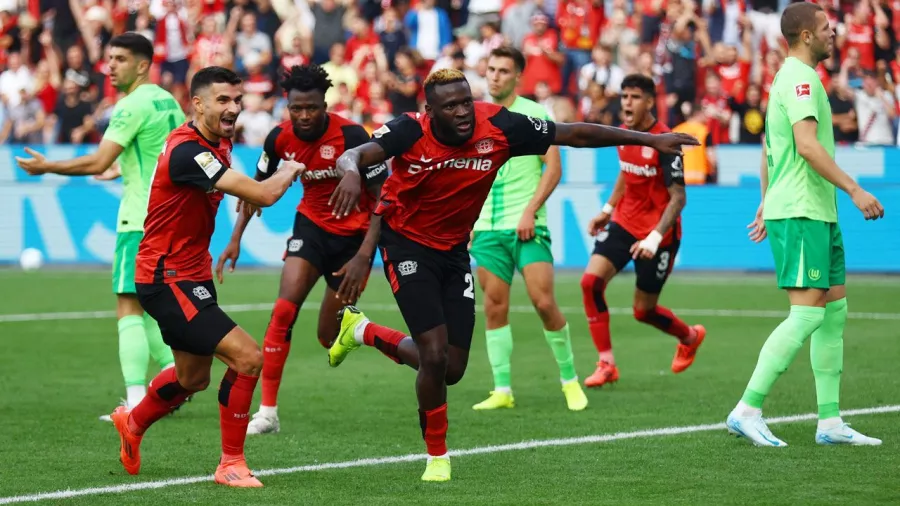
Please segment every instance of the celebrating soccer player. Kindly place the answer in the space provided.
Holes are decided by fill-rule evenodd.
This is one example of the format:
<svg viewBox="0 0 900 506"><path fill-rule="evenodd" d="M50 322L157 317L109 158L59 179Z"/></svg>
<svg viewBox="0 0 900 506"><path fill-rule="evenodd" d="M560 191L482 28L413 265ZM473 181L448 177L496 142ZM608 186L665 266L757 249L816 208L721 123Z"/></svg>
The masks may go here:
<svg viewBox="0 0 900 506"><path fill-rule="evenodd" d="M173 131L168 137L154 173L150 194L144 236L138 251L135 279L138 297L145 310L159 322L164 341L174 350L175 367L164 370L152 380L148 395L134 408L119 407L110 415L121 439L120 458L128 474L138 474L141 464L139 446L146 430L195 392L206 389L209 384L212 360L215 355L228 367L221 382L218 395L222 438L222 456L215 474L215 482L236 487L258 487L263 486L248 469L243 452L252 397L262 365L262 354L256 341L217 306L217 295L212 279L212 259L208 251L218 207L224 192L235 196L254 206L270 206L278 200L304 168L302 164L287 161L269 180L258 182L230 168L235 122L241 110L241 80L232 71L219 67L208 67L197 72L190 83L194 120Z"/></svg>
<svg viewBox="0 0 900 506"><path fill-rule="evenodd" d="M559 124L515 113L497 105L473 101L471 90L462 72L446 68L432 74L425 80L426 114L400 115L375 132L373 141L344 152L336 166L344 173L333 198L336 213L347 216L358 202L361 191L361 176L357 168L372 166L393 157L393 170L385 184L370 227L380 227L380 248L386 274L412 338L369 322L359 310L349 305L342 313L340 334L329 352L329 364L336 366L362 344L372 345L395 360L418 370L416 385L420 423L429 456L423 481L448 481L451 475L446 443L447 421L446 387L460 381L466 368L475 319L475 291L466 244L499 168L514 156L544 155L552 144L596 148L623 144L648 146L668 154L680 154L681 145L698 145L696 138L683 134L651 134L585 123ZM368 236L362 247L371 247Z"/></svg>
<svg viewBox="0 0 900 506"><path fill-rule="evenodd" d="M551 146L543 156L533 155L512 158L500 167L475 226L470 252L478 264L478 281L485 295L486 341L489 361L493 372L494 388L487 399L472 407L477 410L485 410L515 407L511 387L510 359L513 347L512 333L508 319L510 288L515 270L520 271L533 304L544 325L544 335L559 366L562 388L569 410L580 411L587 407L587 398L581 388L575 371L568 324L557 306L553 290L553 260L544 204L561 179L561 164L558 146ZM489 92L496 103L512 111L544 120L550 119L544 107L515 93L526 59L517 49L506 46L493 50L488 61L487 78Z"/></svg>
<svg viewBox="0 0 900 506"><path fill-rule="evenodd" d="M761 183L763 199L751 228L750 238L758 243L768 236L774 258L778 287L786 290L791 305L789 315L769 336L761 350L757 364L742 398L727 418L728 432L747 438L757 446L786 446L785 442L772 435L762 417L762 405L778 377L787 369L806 340L810 336L810 359L815 380L819 419L815 439L818 444L881 445L881 440L862 435L842 421L839 410L840 378L843 366L843 333L847 317L844 250L842 236L837 220L836 187L846 192L867 220L882 218L885 210L876 198L864 190L834 163L834 143L831 110L826 92L815 70L817 64L831 56L834 45L834 32L822 7L814 3L794 3L785 8L781 18L781 30L789 45L789 56L776 75L770 94L761 167Z"/></svg>
<svg viewBox="0 0 900 506"><path fill-rule="evenodd" d="M597 387L617 381L619 376L612 351L608 308L605 299L605 290L612 278L630 262L634 261L636 277L633 312L635 318L675 337L679 341L671 367L673 373L680 373L692 364L706 332L702 325L689 326L665 307L658 305L659 296L674 264L681 237L681 214L686 202L682 155L658 152L651 148L636 146L619 146L620 172L611 195L601 212L589 222L588 232L597 238L592 255L581 281L583 301L591 335L599 354L597 370L584 381L586 387ZM637 74L626 76L622 83L621 103L625 127L631 130L654 133L668 132L669 128L657 121L650 111L656 99L655 84L651 78Z"/></svg>
<svg viewBox="0 0 900 506"><path fill-rule="evenodd" d="M262 400L259 412L254 414L248 428L248 434L275 433L281 429L277 412L277 396L285 363L290 349L292 329L302 304L320 277L325 276L327 287L319 313L318 340L324 347L330 347L338 332L338 323L335 316L344 304L354 304L359 294L354 294L345 300L335 297L346 271L364 281L368 277L374 257L374 251L354 262L367 229L375 200L387 175L387 168L383 163L369 168L363 176L369 191L363 191L360 207L349 216L340 218L334 216L329 200L338 182L335 161L345 150L366 143L370 138L364 128L337 115L326 112L325 94L332 85L325 70L317 65L293 66L281 83L288 94L288 109L292 119L275 127L267 137L257 168L256 179L262 181L274 174L282 160L295 160L307 166L302 178L304 192L295 217L293 235L288 239L278 296L264 338L262 380ZM240 253L240 239L252 215L251 211L239 213L230 243L217 261L216 273L221 283L223 267L230 259L232 271Z"/></svg>
<svg viewBox="0 0 900 506"><path fill-rule="evenodd" d="M100 175L109 169L117 159L124 184L117 220L117 234L113 264L112 286L117 298L119 359L126 390L125 404L129 409L135 407L146 394L147 365L151 356L162 370L174 364L172 352L164 343L157 322L145 314L137 298L134 283L136 254L143 235L146 206L153 170L167 135L186 120L178 103L167 91L150 82L149 73L154 53L152 43L137 33L129 32L113 38L109 45L109 77L111 84L125 95L115 106L107 129L96 151L88 155L65 161L51 161L29 148L25 149L33 158L15 158L20 166L30 174L55 173L65 175ZM100 419L111 421L107 413Z"/></svg>

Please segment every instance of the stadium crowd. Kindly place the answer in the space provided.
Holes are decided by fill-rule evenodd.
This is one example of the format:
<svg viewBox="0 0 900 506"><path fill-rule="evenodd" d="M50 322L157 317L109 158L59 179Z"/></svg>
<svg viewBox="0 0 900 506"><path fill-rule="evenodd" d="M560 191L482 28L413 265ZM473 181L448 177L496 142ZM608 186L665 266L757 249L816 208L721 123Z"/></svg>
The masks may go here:
<svg viewBox="0 0 900 506"><path fill-rule="evenodd" d="M761 143L768 89L787 52L780 33L779 14L787 0L563 0L125 0L0 0L0 97L2 101L0 141L18 144L92 143L100 139L118 95L106 78L106 44L115 34L134 30L152 40L156 49L153 78L187 107L186 84L195 71L211 64L233 68L245 78L245 97L238 141L260 146L271 128L288 115L278 81L284 68L311 61L324 65L336 86L326 96L330 109L365 126L370 132L397 115L423 108L422 80L433 70L450 66L465 71L477 98L486 98L486 54L505 42L520 48L528 58L519 92L544 104L554 120L619 124L619 84L629 72L652 76L658 85L657 115L660 119L704 139L708 144ZM838 52L817 69L833 102L835 140L847 144L898 145L897 124L900 90L900 0L821 0L836 30Z"/></svg>

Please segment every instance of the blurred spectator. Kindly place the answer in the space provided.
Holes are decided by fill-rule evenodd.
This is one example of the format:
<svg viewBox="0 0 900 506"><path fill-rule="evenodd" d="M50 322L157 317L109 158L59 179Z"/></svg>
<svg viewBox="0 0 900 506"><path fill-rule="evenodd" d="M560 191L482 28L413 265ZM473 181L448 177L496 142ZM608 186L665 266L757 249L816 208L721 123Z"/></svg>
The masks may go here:
<svg viewBox="0 0 900 506"><path fill-rule="evenodd" d="M397 53L401 48L407 45L407 37L399 20L397 13L395 9L386 9L381 18L380 28L378 34L387 63L388 62L390 70L395 70L394 64L394 60Z"/></svg>
<svg viewBox="0 0 900 506"><path fill-rule="evenodd" d="M840 144L851 144L857 142L859 137L857 116L854 103L855 93L846 83L839 81L834 85L834 90L830 96L829 99L832 110L832 120L834 137L836 142Z"/></svg>
<svg viewBox="0 0 900 506"><path fill-rule="evenodd" d="M730 107L728 98L723 92L720 79L717 74L707 74L705 81L705 92L700 104L707 119L707 123L715 143L720 144L728 143L730 136L729 132L731 119L733 113Z"/></svg>
<svg viewBox="0 0 900 506"><path fill-rule="evenodd" d="M765 109L762 104L762 95L760 86L754 83L749 85L746 92L744 101L739 101L734 97L730 98L730 107L734 113L736 120L737 130L736 135L730 136L741 144L761 144L765 125Z"/></svg>
<svg viewBox="0 0 900 506"><path fill-rule="evenodd" d="M562 77L563 89L569 92L571 84L570 80L572 75L578 72L582 67L590 62L590 54L599 37L599 30L603 20L603 9L601 0L561 0L557 12L556 23L560 30L561 45L565 58Z"/></svg>
<svg viewBox="0 0 900 506"><path fill-rule="evenodd" d="M863 81L863 90L855 90L854 105L858 119L859 135L859 142L872 145L894 145L894 139L892 121L897 115L892 93L882 88L877 76L872 72L866 72Z"/></svg>
<svg viewBox="0 0 900 506"><path fill-rule="evenodd" d="M445 10L435 6L435 0L419 0L417 7L408 12L403 22L410 34L409 41L410 46L418 51L423 58L432 62L439 57L442 48L451 42L452 28L448 14Z"/></svg>
<svg viewBox="0 0 900 506"><path fill-rule="evenodd" d="M507 42L516 47L521 48L525 37L530 32L529 28L531 23L532 16L538 9L533 0L515 0L515 2L504 11L502 19L502 33Z"/></svg>
<svg viewBox="0 0 900 506"><path fill-rule="evenodd" d="M58 103L55 108L53 120L58 130L57 142L68 144L81 144L94 128L94 123L92 118L93 104L83 99L80 85L72 79L66 79L63 84L62 94Z"/></svg>
<svg viewBox="0 0 900 506"><path fill-rule="evenodd" d="M690 134L700 141L700 146L685 147L683 160L685 185L699 185L716 182L717 176L716 141L715 136L709 127L710 119L701 104L686 104L684 113L688 120L675 126L672 131Z"/></svg>
<svg viewBox="0 0 900 506"><path fill-rule="evenodd" d="M188 25L187 20L179 15L179 4L174 0L165 0L166 13L163 18L157 21L157 27L154 40L155 60L162 63L160 71L163 75L170 74L172 82L176 85L182 85L186 83L189 64L188 58L193 40L193 30Z"/></svg>
<svg viewBox="0 0 900 506"><path fill-rule="evenodd" d="M236 126L237 132L240 140L245 144L258 147L263 145L267 136L271 130L277 123L269 111L264 110L264 105L265 101L263 96L255 93L249 93L244 96L243 101L243 110L238 118Z"/></svg>
<svg viewBox="0 0 900 506"><path fill-rule="evenodd" d="M8 108L8 121L11 122L12 132L8 142L15 144L39 144L43 142L43 132L46 116L41 102L34 97L32 90L22 88L20 92L20 97L17 104Z"/></svg>
<svg viewBox="0 0 900 506"><path fill-rule="evenodd" d="M537 82L542 81L548 85L552 93L557 94L562 91L563 85L561 71L565 62L565 56L558 51L559 41L556 31L548 28L549 18L538 10L531 18L532 31L523 40L522 52L526 59L526 64L520 82L520 94L528 96L534 95Z"/></svg>
<svg viewBox="0 0 900 506"><path fill-rule="evenodd" d="M356 70L346 64L345 58L346 52L344 44L340 42L334 44L330 50L330 57L327 63L323 64L322 68L326 70L333 85L326 93L325 99L328 105L332 106L338 103L339 93L338 89L340 85L345 85L351 94L355 93L358 82L358 76Z"/></svg>
<svg viewBox="0 0 900 506"><path fill-rule="evenodd" d="M269 36L257 30L257 16L252 12L245 12L233 19L240 19L240 29L234 37L234 41L236 50L235 69L241 73L246 73L248 69L247 59L253 55L259 58L259 64L267 68L272 61L272 42ZM234 28L233 20L229 28L229 32L233 32Z"/></svg>
<svg viewBox="0 0 900 506"><path fill-rule="evenodd" d="M419 112L418 97L421 90L421 80L416 69L413 53L409 50L401 50L395 57L396 72L388 76L386 84L388 91L388 97L393 113L397 115L408 112Z"/></svg>
<svg viewBox="0 0 900 506"><path fill-rule="evenodd" d="M313 33L313 43L314 47L313 62L320 64L328 62L331 49L335 44L345 42L343 23L343 18L345 14L345 7L339 4L334 0L319 0L314 2L311 8L315 22Z"/></svg>
<svg viewBox="0 0 900 506"><path fill-rule="evenodd" d="M32 72L22 61L20 53L16 52L10 52L7 56L7 69L0 74L0 97L5 102L6 106L11 108L19 105L22 99L24 91L32 92L34 85Z"/></svg>
<svg viewBox="0 0 900 506"><path fill-rule="evenodd" d="M611 49L598 44L592 51L592 61L584 66L580 69L579 88L582 92L586 91L589 83L595 82L603 86L607 94L618 96L621 91L621 83L625 76L624 72L617 64L613 63Z"/></svg>

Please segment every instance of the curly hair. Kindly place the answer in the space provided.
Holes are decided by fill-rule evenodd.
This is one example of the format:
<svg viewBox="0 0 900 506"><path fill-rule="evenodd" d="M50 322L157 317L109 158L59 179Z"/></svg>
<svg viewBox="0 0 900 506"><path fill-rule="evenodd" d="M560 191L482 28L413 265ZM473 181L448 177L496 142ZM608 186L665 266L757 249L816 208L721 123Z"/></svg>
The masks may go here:
<svg viewBox="0 0 900 506"><path fill-rule="evenodd" d="M281 87L287 92L294 90L305 92L317 90L324 94L328 89L332 87L332 82L329 78L326 70L316 64L309 64L307 65L295 65L288 71L284 72L281 82Z"/></svg>

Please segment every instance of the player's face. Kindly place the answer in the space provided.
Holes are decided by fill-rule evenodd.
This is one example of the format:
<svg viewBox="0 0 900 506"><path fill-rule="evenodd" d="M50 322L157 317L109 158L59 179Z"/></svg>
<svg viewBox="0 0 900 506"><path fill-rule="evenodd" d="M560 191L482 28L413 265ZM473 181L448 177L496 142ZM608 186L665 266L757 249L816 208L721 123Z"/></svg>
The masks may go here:
<svg viewBox="0 0 900 506"><path fill-rule="evenodd" d="M643 125L652 108L652 104L653 98L646 95L638 88L623 88L621 95L621 102L622 114L625 125L630 129L638 128Z"/></svg>
<svg viewBox="0 0 900 506"><path fill-rule="evenodd" d="M326 104L324 98L324 94L317 90L307 91L290 90L288 97L288 109L295 133L300 140L313 140L321 136L325 127L326 111Z"/></svg>
<svg viewBox="0 0 900 506"><path fill-rule="evenodd" d="M488 62L487 72L486 74L489 93L494 100L499 101L503 100L509 96L514 90L521 74L516 69L514 61L510 58L502 57L491 57Z"/></svg>
<svg viewBox="0 0 900 506"><path fill-rule="evenodd" d="M835 34L824 12L820 11L816 13L816 28L815 32L811 34L811 38L809 43L811 52L817 63L828 58L832 55L834 47L834 38Z"/></svg>
<svg viewBox="0 0 900 506"><path fill-rule="evenodd" d="M199 97L194 97L194 107L205 127L212 134L221 138L232 138L235 133L235 123L242 109L242 91L240 85L233 85L226 83L214 83L205 90L201 92Z"/></svg>
<svg viewBox="0 0 900 506"><path fill-rule="evenodd" d="M150 63L146 60L136 58L133 53L126 49L118 47L110 47L108 51L109 53L109 75L110 83L117 89L121 91L129 89L140 73L145 73Z"/></svg>
<svg viewBox="0 0 900 506"><path fill-rule="evenodd" d="M474 103L470 88L467 82L455 82L436 86L433 92L432 102L426 104L426 113L433 119L439 135L447 140L459 142L465 141L471 138L474 132L475 122L475 114Z"/></svg>

